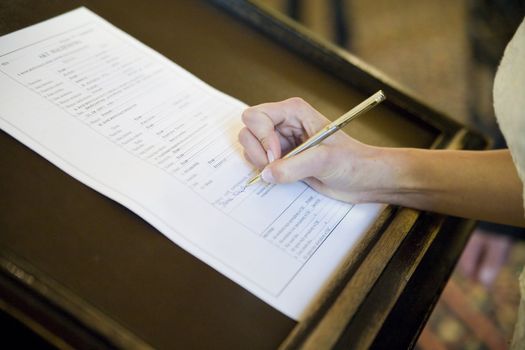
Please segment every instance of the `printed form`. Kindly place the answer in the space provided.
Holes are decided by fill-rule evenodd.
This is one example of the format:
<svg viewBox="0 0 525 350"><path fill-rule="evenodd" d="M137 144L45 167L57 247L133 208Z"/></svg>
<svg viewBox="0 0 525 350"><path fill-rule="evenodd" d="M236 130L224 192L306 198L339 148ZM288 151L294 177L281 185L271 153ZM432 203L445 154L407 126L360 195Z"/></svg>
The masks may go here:
<svg viewBox="0 0 525 350"><path fill-rule="evenodd" d="M374 204L353 206L318 194L302 182L286 185L271 185L260 183L244 189L244 185L255 171L243 158L237 135L241 127L240 117L245 104L214 89L169 60L113 26L85 8L81 8L0 38L0 127L75 178L134 211L174 242L288 316L298 319L360 237L374 221L383 206Z"/></svg>

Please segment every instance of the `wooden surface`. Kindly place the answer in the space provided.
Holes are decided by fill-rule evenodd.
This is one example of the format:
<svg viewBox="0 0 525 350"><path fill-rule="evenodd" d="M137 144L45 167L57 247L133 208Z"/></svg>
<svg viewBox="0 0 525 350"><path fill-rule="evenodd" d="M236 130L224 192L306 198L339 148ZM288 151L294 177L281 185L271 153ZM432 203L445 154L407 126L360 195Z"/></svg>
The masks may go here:
<svg viewBox="0 0 525 350"><path fill-rule="evenodd" d="M0 136L0 199L0 260L4 273L11 274L0 287L0 299L16 304L31 319L56 325L52 332L59 334L69 331L70 343L87 338L82 329L91 327L102 339L99 344L111 345L140 344L157 348L275 348L284 341L297 324L178 247L130 211L76 181L3 132ZM90 9L215 87L249 104L300 96L331 118L338 116L365 97L365 93L307 59L295 54L207 1L186 0L168 1L46 1L7 1L0 5L0 34L5 34L83 5ZM373 110L367 118L358 119L347 132L363 142L385 146L430 147L442 133L436 126L414 118L402 105L387 103ZM357 274L352 286L359 284L359 293L349 295L356 300L348 305L353 313L367 296L365 289L377 283L370 279L362 285ZM379 255L367 257L378 262L378 277L389 262ZM384 237L394 250L401 242L394 237ZM64 324L72 317L81 324L76 327ZM115 339L115 330L120 330L125 339ZM69 310L70 314L60 314L59 310ZM21 283L24 287L13 287L13 283ZM8 265L15 260L18 266Z"/></svg>

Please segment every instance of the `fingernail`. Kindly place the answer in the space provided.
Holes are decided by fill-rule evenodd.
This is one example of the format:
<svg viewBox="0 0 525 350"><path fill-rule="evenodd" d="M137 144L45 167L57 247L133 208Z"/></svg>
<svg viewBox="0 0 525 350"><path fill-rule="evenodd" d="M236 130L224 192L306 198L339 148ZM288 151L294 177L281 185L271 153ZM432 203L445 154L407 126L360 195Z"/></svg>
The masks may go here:
<svg viewBox="0 0 525 350"><path fill-rule="evenodd" d="M268 183L274 183L275 181L275 180L271 171L269 168L265 168L261 173L261 176L264 181Z"/></svg>
<svg viewBox="0 0 525 350"><path fill-rule="evenodd" d="M274 161L275 159L275 157L272 151L273 150L268 149L267 152L267 156L269 164L270 163Z"/></svg>

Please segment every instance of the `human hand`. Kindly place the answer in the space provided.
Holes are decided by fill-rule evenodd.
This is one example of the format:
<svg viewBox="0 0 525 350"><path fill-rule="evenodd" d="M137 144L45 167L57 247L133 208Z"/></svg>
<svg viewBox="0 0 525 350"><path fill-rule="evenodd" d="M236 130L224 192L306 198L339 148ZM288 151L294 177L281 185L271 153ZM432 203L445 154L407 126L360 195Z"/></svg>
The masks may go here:
<svg viewBox="0 0 525 350"><path fill-rule="evenodd" d="M244 157L256 167L263 170L261 175L264 181L272 183L288 183L302 180L317 191L337 199L353 202L367 201L369 194L378 189L381 180L376 169L371 169L371 165L380 163L378 155L380 149L363 144L350 137L342 131L337 132L317 146L287 159L280 159L288 152L299 145L329 123L329 120L303 100L299 98L292 98L281 102L263 104L249 108L243 112L242 120L246 126L239 132L239 140L244 149Z"/></svg>
<svg viewBox="0 0 525 350"><path fill-rule="evenodd" d="M511 244L512 243L510 238L501 234L493 233L477 228L472 235L462 255L458 264L460 271L467 277L483 284L486 288L491 288L495 281L499 272L507 260Z"/></svg>

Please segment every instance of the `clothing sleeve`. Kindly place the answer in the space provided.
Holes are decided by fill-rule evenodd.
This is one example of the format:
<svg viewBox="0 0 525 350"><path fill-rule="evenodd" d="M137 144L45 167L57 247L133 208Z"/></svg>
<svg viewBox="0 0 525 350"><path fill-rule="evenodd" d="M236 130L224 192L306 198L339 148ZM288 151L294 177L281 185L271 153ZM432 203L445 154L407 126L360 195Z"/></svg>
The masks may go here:
<svg viewBox="0 0 525 350"><path fill-rule="evenodd" d="M493 95L495 113L501 130L504 136L510 151L519 176L523 184L525 184L525 19L520 25L506 48L495 78L494 84ZM525 207L525 187L522 195L524 199L524 209Z"/></svg>
<svg viewBox="0 0 525 350"><path fill-rule="evenodd" d="M514 36L506 47L503 58L496 74L493 93L494 107L497 119L510 151L519 176L523 184L525 184L525 19L520 25ZM521 298L515 330L510 350L525 349L525 269L522 270L519 283ZM525 185L522 193L525 208Z"/></svg>

